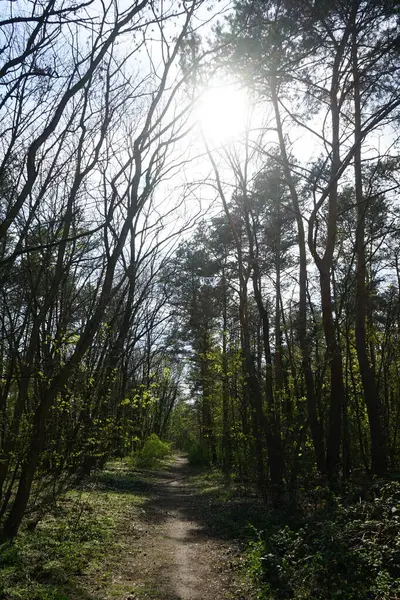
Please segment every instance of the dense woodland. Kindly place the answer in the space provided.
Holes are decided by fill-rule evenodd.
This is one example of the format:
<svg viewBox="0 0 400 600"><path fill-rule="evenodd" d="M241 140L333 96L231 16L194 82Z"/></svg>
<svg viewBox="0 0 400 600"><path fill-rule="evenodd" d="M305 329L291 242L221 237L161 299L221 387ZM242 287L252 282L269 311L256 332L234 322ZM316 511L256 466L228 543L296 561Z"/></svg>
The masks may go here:
<svg viewBox="0 0 400 600"><path fill-rule="evenodd" d="M2 540L13 539L26 517L38 521L59 494L112 457L124 457L138 450L151 433L172 441L180 449L257 488L270 508L294 505L299 487L316 484L338 492L349 482L396 476L400 465L400 176L399 141L400 97L399 10L395 0L296 0L247 0L223 6L204 0L164 3L151 0L106 3L28 0L5 3L1 10L0 315L0 509ZM196 106L209 80L234 80L251 98L245 130L233 142L216 144L196 129ZM195 159L207 174L202 182L188 171L185 184L173 184ZM205 212L196 207L195 197L203 187L212 198Z"/></svg>

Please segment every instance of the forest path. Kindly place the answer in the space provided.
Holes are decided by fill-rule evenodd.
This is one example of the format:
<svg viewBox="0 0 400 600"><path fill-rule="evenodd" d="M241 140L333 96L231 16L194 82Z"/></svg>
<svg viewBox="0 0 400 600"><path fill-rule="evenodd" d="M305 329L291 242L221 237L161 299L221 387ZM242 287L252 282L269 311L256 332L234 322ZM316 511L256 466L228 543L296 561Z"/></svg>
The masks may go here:
<svg viewBox="0 0 400 600"><path fill-rule="evenodd" d="M124 600L141 600L145 598L164 600L222 600L226 599L247 600L251 597L243 590L246 586L238 581L238 574L235 568L238 552L235 543L215 533L207 522L207 513L213 508L206 493L193 483L193 470L184 457L176 457L165 471L153 473L146 479L144 490L148 499L129 527L132 533L131 547L132 551L118 566L116 574L114 567L113 580L131 580L131 592L124 596ZM223 511L223 502L218 510ZM129 532L127 536L129 546Z"/></svg>

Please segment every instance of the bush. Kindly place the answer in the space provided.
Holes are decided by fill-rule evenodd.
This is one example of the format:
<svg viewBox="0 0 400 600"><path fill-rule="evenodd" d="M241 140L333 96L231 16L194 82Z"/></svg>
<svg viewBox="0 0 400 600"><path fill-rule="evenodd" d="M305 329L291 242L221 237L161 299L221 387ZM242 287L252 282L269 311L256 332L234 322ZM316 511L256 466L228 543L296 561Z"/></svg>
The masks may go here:
<svg viewBox="0 0 400 600"><path fill-rule="evenodd" d="M141 450L137 454L135 458L135 463L138 468L150 469L159 466L160 461L168 457L171 453L171 448L169 444L160 440L156 434L151 434L145 442Z"/></svg>
<svg viewBox="0 0 400 600"><path fill-rule="evenodd" d="M201 444L197 442L193 442L190 446L188 450L188 459L190 464L194 466L207 466L210 462L209 453L207 449Z"/></svg>
<svg viewBox="0 0 400 600"><path fill-rule="evenodd" d="M347 600L392 600L400 595L400 485L391 483L371 491L369 497L376 495L372 501L359 501L350 505L340 504L340 498L336 498L336 504L314 511L295 526L268 524L265 531L259 533L258 540L252 543L249 549L248 569L261 588L259 598L277 600L314 598L318 600L329 600L333 598Z"/></svg>

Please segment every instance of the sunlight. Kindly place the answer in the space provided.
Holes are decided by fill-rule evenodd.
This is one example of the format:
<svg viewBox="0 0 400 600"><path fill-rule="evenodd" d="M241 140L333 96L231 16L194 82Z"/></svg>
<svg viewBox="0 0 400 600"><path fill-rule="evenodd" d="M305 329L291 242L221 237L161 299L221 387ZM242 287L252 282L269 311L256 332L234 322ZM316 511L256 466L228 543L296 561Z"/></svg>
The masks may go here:
<svg viewBox="0 0 400 600"><path fill-rule="evenodd" d="M205 91L201 100L196 110L196 120L202 132L207 140L213 144L222 144L231 142L238 138L245 129L246 123L248 116L248 108L249 104L248 99L244 91L238 89L232 85L219 85L221 86L209 88Z"/></svg>

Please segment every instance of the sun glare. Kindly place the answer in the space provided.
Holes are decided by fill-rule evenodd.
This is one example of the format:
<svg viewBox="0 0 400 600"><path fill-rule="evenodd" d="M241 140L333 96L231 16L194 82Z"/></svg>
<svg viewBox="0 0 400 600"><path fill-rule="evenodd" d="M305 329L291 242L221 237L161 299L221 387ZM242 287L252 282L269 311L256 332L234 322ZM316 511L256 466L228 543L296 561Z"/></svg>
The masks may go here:
<svg viewBox="0 0 400 600"><path fill-rule="evenodd" d="M244 91L228 85L222 86L209 88L205 90L196 111L196 119L201 130L207 141L213 144L219 144L228 143L236 140L245 129L248 109L248 99Z"/></svg>

